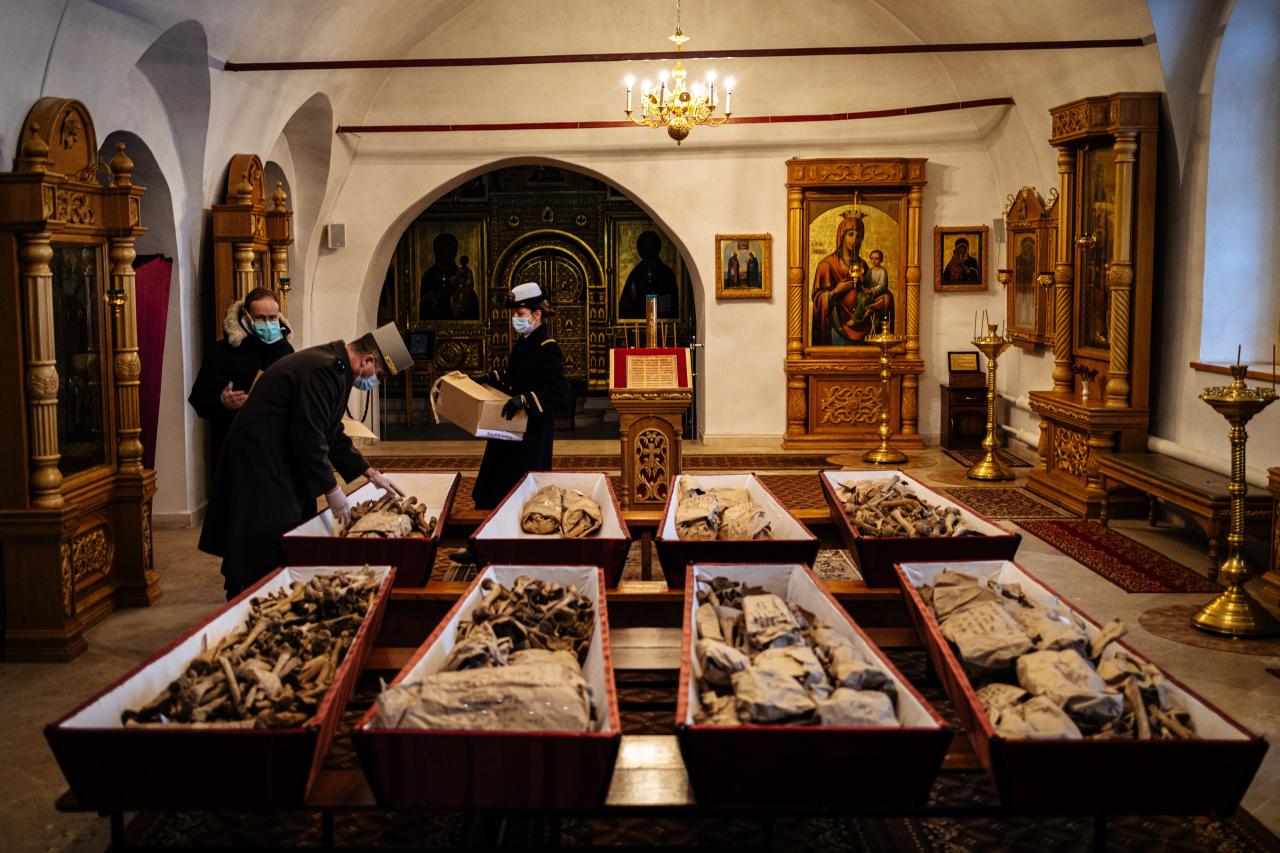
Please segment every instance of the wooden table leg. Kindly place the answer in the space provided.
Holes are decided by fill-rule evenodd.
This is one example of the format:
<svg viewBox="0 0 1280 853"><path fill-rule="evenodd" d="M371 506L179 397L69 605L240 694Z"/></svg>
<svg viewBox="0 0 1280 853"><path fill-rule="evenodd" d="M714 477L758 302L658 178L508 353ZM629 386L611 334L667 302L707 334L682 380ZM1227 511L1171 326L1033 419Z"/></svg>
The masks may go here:
<svg viewBox="0 0 1280 853"><path fill-rule="evenodd" d="M1148 518L1149 526L1153 527L1157 527L1157 517L1159 505L1159 500L1154 494L1148 497Z"/></svg>
<svg viewBox="0 0 1280 853"><path fill-rule="evenodd" d="M1109 523L1109 514L1110 492L1108 479L1104 474L1100 479L1102 494L1099 513L1099 521L1102 527L1107 527Z"/></svg>

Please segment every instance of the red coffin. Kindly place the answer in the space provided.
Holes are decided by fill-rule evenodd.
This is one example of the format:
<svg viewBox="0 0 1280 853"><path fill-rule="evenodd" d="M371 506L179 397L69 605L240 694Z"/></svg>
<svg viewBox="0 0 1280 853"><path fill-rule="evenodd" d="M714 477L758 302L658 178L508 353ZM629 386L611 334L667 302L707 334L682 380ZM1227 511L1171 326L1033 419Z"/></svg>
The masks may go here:
<svg viewBox="0 0 1280 853"><path fill-rule="evenodd" d="M603 568L608 587L616 587L621 577L632 540L608 476L599 472L557 472L529 472L511 491L470 537L471 547L481 566L492 564L593 565ZM536 535L523 532L520 523L520 511L538 489L547 485L578 489L597 502L602 509L602 527L595 533L580 540L558 535Z"/></svg>
<svg viewBox="0 0 1280 853"><path fill-rule="evenodd" d="M587 810L601 807L610 783L622 733L613 674L603 572L595 566L490 566L478 575L464 595L391 683L396 684L436 671L454 644L457 622L474 609L483 595L481 584L489 577L509 586L520 576L571 584L596 601L597 628L583 672L594 691L599 729L589 733L457 731L373 728L376 707L369 711L351 733L366 775L379 806L391 809Z"/></svg>
<svg viewBox="0 0 1280 853"><path fill-rule="evenodd" d="M80 807L102 810L236 810L275 811L301 807L320 766L376 636L396 570L387 566L372 568L384 577L372 606L312 720L302 727L275 729L194 729L178 725L166 728L125 727L120 724L120 712L146 704L183 671L201 649L204 635L213 643L244 622L251 599L320 574L328 574L345 570L327 566L282 569L260 581L185 635L139 665L124 677L45 729L46 737Z"/></svg>
<svg viewBox="0 0 1280 853"><path fill-rule="evenodd" d="M868 587L891 587L897 584L894 563L945 559L960 560L997 560L1014 558L1021 541L1021 534L1006 531L991 520L944 496L915 479L899 471L823 471L820 478L833 521ZM836 489L837 484L866 479L881 479L896 475L905 481L921 499L933 504L958 508L966 522L976 528L987 531L989 535L938 538L920 537L873 537L865 535L855 527L845 513Z"/></svg>
<svg viewBox="0 0 1280 853"><path fill-rule="evenodd" d="M1018 583L1032 600L1069 606L1088 623L1091 637L1100 629L1096 622L1012 561L906 563L895 567L909 613L930 658L1003 802L1018 813L1031 815L1214 814L1229 815L1236 809L1257 771L1269 745L1165 672L1165 677L1182 704L1190 709L1202 739L1194 741L1080 740L1007 739L997 735L961 664L916 587L945 569ZM1135 658L1151 662L1125 643L1115 642L1109 649L1120 647Z"/></svg>
<svg viewBox="0 0 1280 853"><path fill-rule="evenodd" d="M333 536L333 513L329 509L281 536L287 565L390 565L396 568L395 587L421 587L429 580L437 548L460 481L459 473L395 473L388 475L407 496L415 496L429 507L428 515L438 518L433 536L426 538L375 539L352 539ZM347 497L353 506L361 501L379 498L385 493L371 483L367 483Z"/></svg>
<svg viewBox="0 0 1280 853"><path fill-rule="evenodd" d="M754 473L720 475L679 475L674 480L655 543L662 570L669 588L678 589L684 587L687 567L690 563L803 563L812 566L819 549L819 540L801 522L791 515L776 497ZM757 505L765 509L772 523L773 538L760 540L680 540L676 532L675 514L681 482L686 479L695 479L705 488L746 488Z"/></svg>
<svg viewBox="0 0 1280 853"><path fill-rule="evenodd" d="M946 724L803 565L694 564L688 567L677 713L678 739L696 799L700 805L774 809L828 807L868 811L922 808L947 751L952 732ZM693 723L698 700L692 653L697 580L722 576L764 587L790 603L798 603L850 639L860 650L890 673L897 685L897 707L902 727L831 727L766 725L714 726ZM744 784L745 767L749 769L750 784Z"/></svg>

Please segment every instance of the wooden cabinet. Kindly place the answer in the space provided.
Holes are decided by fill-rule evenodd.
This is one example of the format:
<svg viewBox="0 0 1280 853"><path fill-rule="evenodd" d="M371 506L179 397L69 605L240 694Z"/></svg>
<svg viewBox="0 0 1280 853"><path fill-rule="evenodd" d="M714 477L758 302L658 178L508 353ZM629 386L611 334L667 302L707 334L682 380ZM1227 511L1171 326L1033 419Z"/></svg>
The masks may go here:
<svg viewBox="0 0 1280 853"><path fill-rule="evenodd" d="M940 384L941 406L941 446L948 449L955 449L980 447L986 433L987 394L985 387L970 387Z"/></svg>
<svg viewBox="0 0 1280 853"><path fill-rule="evenodd" d="M253 154L238 154L233 157L228 168L225 202L213 205L214 276L214 310L212 321L217 338L222 338L224 317L230 305L257 287L266 287L277 293L282 314L287 316L289 291L288 248L293 242L291 213L287 208L288 199L281 183L268 198L266 194L263 165L259 157Z"/></svg>
<svg viewBox="0 0 1280 853"><path fill-rule="evenodd" d="M1097 465L1102 456L1113 451L1141 452L1147 445L1158 125L1160 97L1159 93L1119 93L1108 96L1087 98L1053 108L1051 144L1057 149L1059 174L1058 223L1053 298L1053 388L1030 393L1030 408L1040 416L1040 465L1029 474L1029 490L1081 515L1096 515L1103 497ZM1093 373L1087 381L1081 372Z"/></svg>
<svg viewBox="0 0 1280 853"><path fill-rule="evenodd" d="M1058 189L1052 189L1047 205L1033 187L1022 187L1017 193L1009 196L1005 213L1007 257L1005 263L1010 278L1006 286L1006 311L1008 334L1014 345L1024 349L1035 349L1052 344L1054 328L1052 278L1056 257Z"/></svg>
<svg viewBox="0 0 1280 853"><path fill-rule="evenodd" d="M91 116L79 101L47 97L38 101L24 120L13 172L0 174L0 408L14 421L0 452L0 559L4 575L4 658L11 660L65 661L87 648L82 632L120 605L148 605L160 595L159 579L152 566L151 511L155 474L143 466L138 394L141 373L135 312L134 241L147 230L141 225L142 188L132 184L133 165L120 144L108 165L101 161Z"/></svg>

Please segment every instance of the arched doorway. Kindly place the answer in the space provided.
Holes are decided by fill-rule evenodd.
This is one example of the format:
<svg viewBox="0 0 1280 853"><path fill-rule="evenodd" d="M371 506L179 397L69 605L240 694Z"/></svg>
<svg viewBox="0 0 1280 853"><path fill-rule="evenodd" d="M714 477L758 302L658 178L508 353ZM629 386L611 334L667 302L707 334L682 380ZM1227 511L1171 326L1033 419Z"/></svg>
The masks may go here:
<svg viewBox="0 0 1280 853"><path fill-rule="evenodd" d="M689 344L696 330L690 274L675 241L646 212L613 185L561 166L531 165L502 168L470 179L426 208L401 234L385 276L378 307L378 323L394 320L406 331L417 365L412 401L405 387L390 382L382 399L382 438L457 437L448 430L431 430L422 397L426 379L453 370L479 372L503 366L513 340L505 301L512 286L529 280L541 284L556 306L552 331L565 353L567 375L574 388L575 411L559 412L566 437L602 438L616 435L607 393L609 348L639 342L644 326L642 301L648 290L660 297L660 330L668 345Z"/></svg>

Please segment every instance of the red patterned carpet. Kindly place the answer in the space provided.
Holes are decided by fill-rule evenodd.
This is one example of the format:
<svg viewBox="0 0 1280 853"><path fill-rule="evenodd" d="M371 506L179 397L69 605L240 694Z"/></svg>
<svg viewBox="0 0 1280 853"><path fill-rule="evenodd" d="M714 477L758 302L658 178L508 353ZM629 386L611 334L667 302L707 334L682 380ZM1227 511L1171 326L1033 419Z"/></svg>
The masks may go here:
<svg viewBox="0 0 1280 853"><path fill-rule="evenodd" d="M965 467L971 466L984 456L985 451L980 448L963 448L961 449L944 449L943 452L948 456ZM996 448L996 454L998 460L1011 467L1031 467L1029 463L1007 451L1001 448Z"/></svg>
<svg viewBox="0 0 1280 853"><path fill-rule="evenodd" d="M956 487L939 489L943 493L973 509L977 513L992 518L1068 518L1067 514L1051 504L1036 497L1024 488L1016 487Z"/></svg>
<svg viewBox="0 0 1280 853"><path fill-rule="evenodd" d="M1079 562L1092 571L1129 593L1209 593L1220 591L1218 585L1190 569L1119 533L1094 522L1075 520L1040 520L1020 519L1015 522L1036 536Z"/></svg>
<svg viewBox="0 0 1280 853"><path fill-rule="evenodd" d="M691 472L706 471L739 471L825 469L829 467L826 455L800 454L686 454L684 458L684 467ZM366 455L371 465L382 470L401 471L446 471L451 470L474 471L480 469L481 455L417 456L395 455ZM604 455L561 455L554 458L554 470L621 470L621 457L614 454Z"/></svg>

